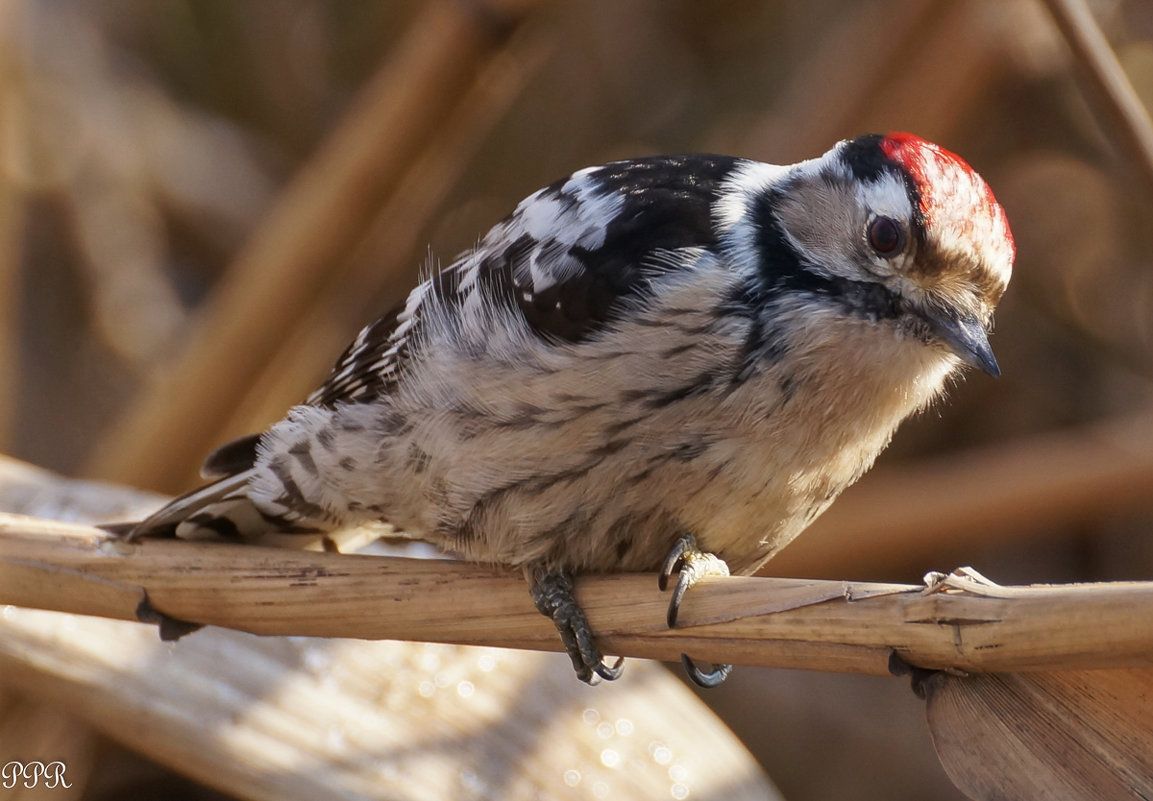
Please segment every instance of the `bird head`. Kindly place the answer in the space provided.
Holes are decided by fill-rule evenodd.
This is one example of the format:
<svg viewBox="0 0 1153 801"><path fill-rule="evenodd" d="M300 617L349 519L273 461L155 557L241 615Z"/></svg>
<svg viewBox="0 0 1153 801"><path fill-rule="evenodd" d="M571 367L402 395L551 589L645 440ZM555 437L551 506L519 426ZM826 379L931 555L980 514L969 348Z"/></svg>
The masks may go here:
<svg viewBox="0 0 1153 801"><path fill-rule="evenodd" d="M822 156L787 168L775 168L744 178L756 249L762 256L765 283L809 292L832 300L850 312L890 320L904 332L994 376L1000 373L987 337L994 309L1009 283L1015 250L1005 213L980 175L956 154L908 133L873 134L842 142Z"/></svg>

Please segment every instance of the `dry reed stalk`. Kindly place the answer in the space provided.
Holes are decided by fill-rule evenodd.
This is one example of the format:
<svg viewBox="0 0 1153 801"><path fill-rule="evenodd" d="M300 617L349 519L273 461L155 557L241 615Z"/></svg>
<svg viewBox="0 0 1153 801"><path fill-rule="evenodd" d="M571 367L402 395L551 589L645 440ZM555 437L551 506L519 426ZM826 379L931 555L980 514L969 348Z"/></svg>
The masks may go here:
<svg viewBox="0 0 1153 801"><path fill-rule="evenodd" d="M130 748L186 776L239 798L300 801L328 798L392 801L495 798L522 801L587 798L608 793L617 798L723 798L735 801L769 801L780 798L745 748L680 681L653 664L637 663L616 683L590 688L574 679L567 657L438 645L254 637L220 629L202 631L175 646L158 641L152 629L125 622L13 608L0 617L0 671L9 687L53 703ZM46 743L41 751L24 752L45 759L62 752L63 743Z"/></svg>
<svg viewBox="0 0 1153 801"><path fill-rule="evenodd" d="M139 397L120 424L110 429L87 472L125 483L159 489L175 489L210 444L249 383L320 288L333 279L333 266L363 235L382 198L448 114L509 31L526 2L499 3L488 10L493 19L457 3L439 2L424 4L401 45L391 54L320 148L289 185L263 225L253 235L202 312L185 351Z"/></svg>
<svg viewBox="0 0 1153 801"><path fill-rule="evenodd" d="M1145 184L1146 189L1153 197L1153 121L1119 62L1116 55L1089 8L1085 0L1044 0L1047 6L1088 82L1088 96L1103 112L1124 153L1133 163Z"/></svg>
<svg viewBox="0 0 1153 801"><path fill-rule="evenodd" d="M429 138L420 154L408 166L350 259L345 277L316 297L307 315L285 337L251 385L222 432L220 442L258 430L282 416L288 405L305 397L362 325L386 311L372 304L382 297L400 299L415 285L418 264L414 259L421 237L488 135L514 103L547 55L548 47L537 29L520 33L480 71L449 117Z"/></svg>
<svg viewBox="0 0 1153 801"><path fill-rule="evenodd" d="M975 672L1121 667L1153 663L1153 582L1011 587L960 581L930 594L915 586L790 579L736 578L707 580L695 587L683 606L678 629L668 630L664 618L668 599L650 575L582 576L577 592L603 647L610 653L672 661L684 651L706 659L743 664L886 675L893 655L917 667ZM88 527L15 516L0 516L0 603L130 620L137 619L146 594L151 608L173 618L263 634L425 641L557 651L560 643L550 623L535 611L520 575L455 561L305 552L249 546L160 541L127 544Z"/></svg>

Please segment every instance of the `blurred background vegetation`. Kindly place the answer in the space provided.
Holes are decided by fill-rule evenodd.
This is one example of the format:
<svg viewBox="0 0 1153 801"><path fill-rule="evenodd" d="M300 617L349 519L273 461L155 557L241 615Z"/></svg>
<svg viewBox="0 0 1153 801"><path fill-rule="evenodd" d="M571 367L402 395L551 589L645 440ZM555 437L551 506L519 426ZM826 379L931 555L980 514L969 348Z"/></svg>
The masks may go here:
<svg viewBox="0 0 1153 801"><path fill-rule="evenodd" d="M174 493L193 484L198 459L219 442L267 424L310 391L355 331L402 297L424 267L448 262L534 189L582 166L650 152L720 151L781 163L820 154L838 139L869 131L910 130L961 154L985 176L1008 211L1019 260L992 339L1005 377L972 376L938 407L906 425L875 470L768 569L775 574L916 582L924 571L971 564L1001 583L1148 578L1153 569L1153 166L1140 158L1040 1L1032 0L808 0L804 2L641 0L339 3L320 0L96 0L53 3L13 0L0 5L0 451L56 470ZM788 799L959 799L933 757L918 703L902 682L743 668L707 699L749 746ZM1099 0L1091 10L1146 107L1153 105L1153 5L1146 0ZM110 745L86 798L218 797Z"/></svg>

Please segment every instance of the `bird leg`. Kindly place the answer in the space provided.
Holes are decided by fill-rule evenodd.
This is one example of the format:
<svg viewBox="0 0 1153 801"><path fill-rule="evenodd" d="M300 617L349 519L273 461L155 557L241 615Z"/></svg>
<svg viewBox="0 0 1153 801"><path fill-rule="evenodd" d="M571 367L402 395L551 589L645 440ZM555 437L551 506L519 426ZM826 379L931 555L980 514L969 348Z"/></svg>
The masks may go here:
<svg viewBox="0 0 1153 801"><path fill-rule="evenodd" d="M596 683L597 677L609 681L617 679L623 671L623 658L618 660L611 667L605 663L585 614L576 601L571 576L563 568L549 571L532 571L529 576L531 596L538 610L553 621L579 678L590 685Z"/></svg>
<svg viewBox="0 0 1153 801"><path fill-rule="evenodd" d="M728 564L714 554L701 551L692 534L685 534L677 542L666 558L659 577L659 588L663 591L667 589L668 580L675 571L679 573L667 613L668 628L675 628L680 605L685 593L701 579L707 576L729 576ZM689 678L700 687L709 688L717 686L723 682L732 671L732 664L715 664L712 671L705 671L698 667L688 655L682 653L682 663Z"/></svg>

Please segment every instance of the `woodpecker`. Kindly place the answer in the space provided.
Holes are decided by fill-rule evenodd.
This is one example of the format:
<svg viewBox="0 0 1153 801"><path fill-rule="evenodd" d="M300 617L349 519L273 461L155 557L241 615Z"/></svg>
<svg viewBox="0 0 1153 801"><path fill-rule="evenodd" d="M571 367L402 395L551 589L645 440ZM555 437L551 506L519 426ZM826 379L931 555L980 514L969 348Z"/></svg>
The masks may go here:
<svg viewBox="0 0 1153 801"><path fill-rule="evenodd" d="M711 153L644 157L582 169L528 196L469 251L419 284L401 306L362 329L320 388L266 431L223 446L207 458L204 473L215 481L178 498L133 528L129 535L247 540L269 531L315 534L357 524L383 523L468 560L522 568L538 608L554 621L581 680L616 679L622 666L606 664L571 587L574 574L659 570L661 584L679 572L669 611L670 626L686 590L704 574L750 574L792 540L871 465L903 419L929 405L965 366L1000 374L986 334L1010 277L1015 248L1005 214L982 178L959 156L908 133L889 133L841 141L822 156L784 167ZM704 672L685 657L691 678L708 686L724 679L728 665Z"/></svg>

